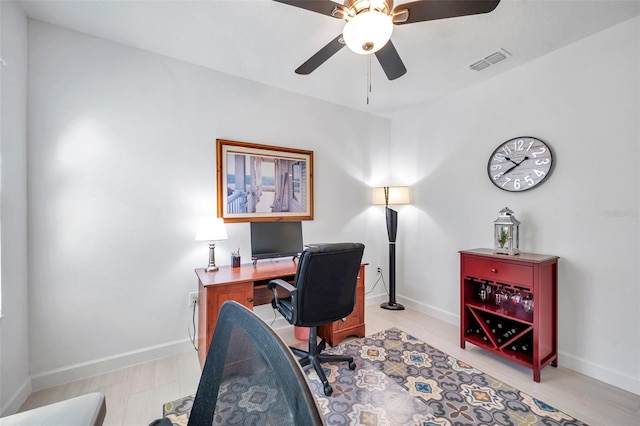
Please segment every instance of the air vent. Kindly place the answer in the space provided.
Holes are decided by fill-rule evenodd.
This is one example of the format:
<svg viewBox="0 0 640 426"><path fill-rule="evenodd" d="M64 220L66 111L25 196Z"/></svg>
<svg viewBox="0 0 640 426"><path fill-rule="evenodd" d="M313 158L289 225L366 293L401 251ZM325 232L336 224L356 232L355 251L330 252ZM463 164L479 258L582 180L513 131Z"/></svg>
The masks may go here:
<svg viewBox="0 0 640 426"><path fill-rule="evenodd" d="M485 60L491 64L494 64L503 60L507 58L507 56L501 52L499 51L492 54L485 58Z"/></svg>
<svg viewBox="0 0 640 426"><path fill-rule="evenodd" d="M471 69L476 71L480 71L490 66L491 64L484 60L481 60L471 65L470 66Z"/></svg>
<svg viewBox="0 0 640 426"><path fill-rule="evenodd" d="M476 62L469 66L470 69L476 71L480 71L487 68L491 65L493 65L506 59L512 56L511 54L504 49L501 49L495 52Z"/></svg>

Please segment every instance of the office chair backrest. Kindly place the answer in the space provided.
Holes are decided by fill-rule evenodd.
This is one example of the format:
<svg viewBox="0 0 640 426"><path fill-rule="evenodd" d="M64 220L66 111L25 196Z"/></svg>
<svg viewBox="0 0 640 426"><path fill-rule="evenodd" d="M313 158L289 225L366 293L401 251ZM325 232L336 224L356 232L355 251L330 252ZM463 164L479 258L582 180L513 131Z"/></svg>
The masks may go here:
<svg viewBox="0 0 640 426"><path fill-rule="evenodd" d="M274 331L251 311L236 302L228 301L222 306L190 415L188 425L231 424L269 424L281 426L288 425L320 425L324 423L304 374L295 357Z"/></svg>
<svg viewBox="0 0 640 426"><path fill-rule="evenodd" d="M303 251L299 261L294 285L297 290L294 309L297 313L296 325L305 326L316 326L326 324L346 317L353 311L355 304L356 283L364 250L364 245L359 243L336 243L332 244L321 244L308 247Z"/></svg>

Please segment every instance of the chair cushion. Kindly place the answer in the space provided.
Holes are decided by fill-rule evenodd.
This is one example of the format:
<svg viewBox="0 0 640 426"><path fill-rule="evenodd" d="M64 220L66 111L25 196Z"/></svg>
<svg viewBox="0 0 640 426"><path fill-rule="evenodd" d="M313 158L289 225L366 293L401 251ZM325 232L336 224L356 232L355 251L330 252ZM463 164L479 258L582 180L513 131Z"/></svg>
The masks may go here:
<svg viewBox="0 0 640 426"><path fill-rule="evenodd" d="M102 425L106 412L105 396L102 393L96 392L22 412L6 417L0 419L1 426L13 426L17 425L34 426L49 426L54 425L77 426L86 426L90 425L95 426Z"/></svg>

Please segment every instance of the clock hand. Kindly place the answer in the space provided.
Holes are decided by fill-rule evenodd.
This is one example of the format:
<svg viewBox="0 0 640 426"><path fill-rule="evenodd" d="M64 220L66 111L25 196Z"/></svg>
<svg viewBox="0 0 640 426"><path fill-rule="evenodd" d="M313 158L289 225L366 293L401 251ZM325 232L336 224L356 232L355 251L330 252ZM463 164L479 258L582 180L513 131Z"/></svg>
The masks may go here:
<svg viewBox="0 0 640 426"><path fill-rule="evenodd" d="M517 163L510 158L509 157L505 157L506 160L511 162L517 166L519 165L526 160L530 159L526 155L521 161ZM510 168L509 170L511 170Z"/></svg>
<svg viewBox="0 0 640 426"><path fill-rule="evenodd" d="M501 177L508 173L517 167L518 167L519 164L515 163L514 164L516 165L514 165L505 171L500 175Z"/></svg>
<svg viewBox="0 0 640 426"><path fill-rule="evenodd" d="M506 157L505 158L515 164L511 167L502 173L501 176L503 176L511 171L516 168L526 160L530 159L526 155L521 161L517 163L510 159Z"/></svg>

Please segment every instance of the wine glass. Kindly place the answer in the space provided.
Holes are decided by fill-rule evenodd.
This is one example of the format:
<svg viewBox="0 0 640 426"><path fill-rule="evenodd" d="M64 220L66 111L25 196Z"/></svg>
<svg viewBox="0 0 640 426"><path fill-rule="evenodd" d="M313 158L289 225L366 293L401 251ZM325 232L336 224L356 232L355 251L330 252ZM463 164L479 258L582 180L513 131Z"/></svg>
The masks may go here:
<svg viewBox="0 0 640 426"><path fill-rule="evenodd" d="M527 312L529 312L533 311L534 305L533 296L531 293L527 293L523 299L522 298L522 303L523 309Z"/></svg>
<svg viewBox="0 0 640 426"><path fill-rule="evenodd" d="M498 290L495 291L494 296L495 303L498 305L502 305L502 304L506 299L507 301L507 294L505 290L504 291L504 287L500 286Z"/></svg>
<svg viewBox="0 0 640 426"><path fill-rule="evenodd" d="M482 284L479 291L479 297L481 301L485 301L487 298L487 292L486 287L484 283L482 283Z"/></svg>
<svg viewBox="0 0 640 426"><path fill-rule="evenodd" d="M522 297L520 289L516 288L511 294L511 302L516 305L520 304L522 300Z"/></svg>
<svg viewBox="0 0 640 426"><path fill-rule="evenodd" d="M493 289L491 285L487 283L486 286L486 288L487 298L491 297L491 295L493 291Z"/></svg>

